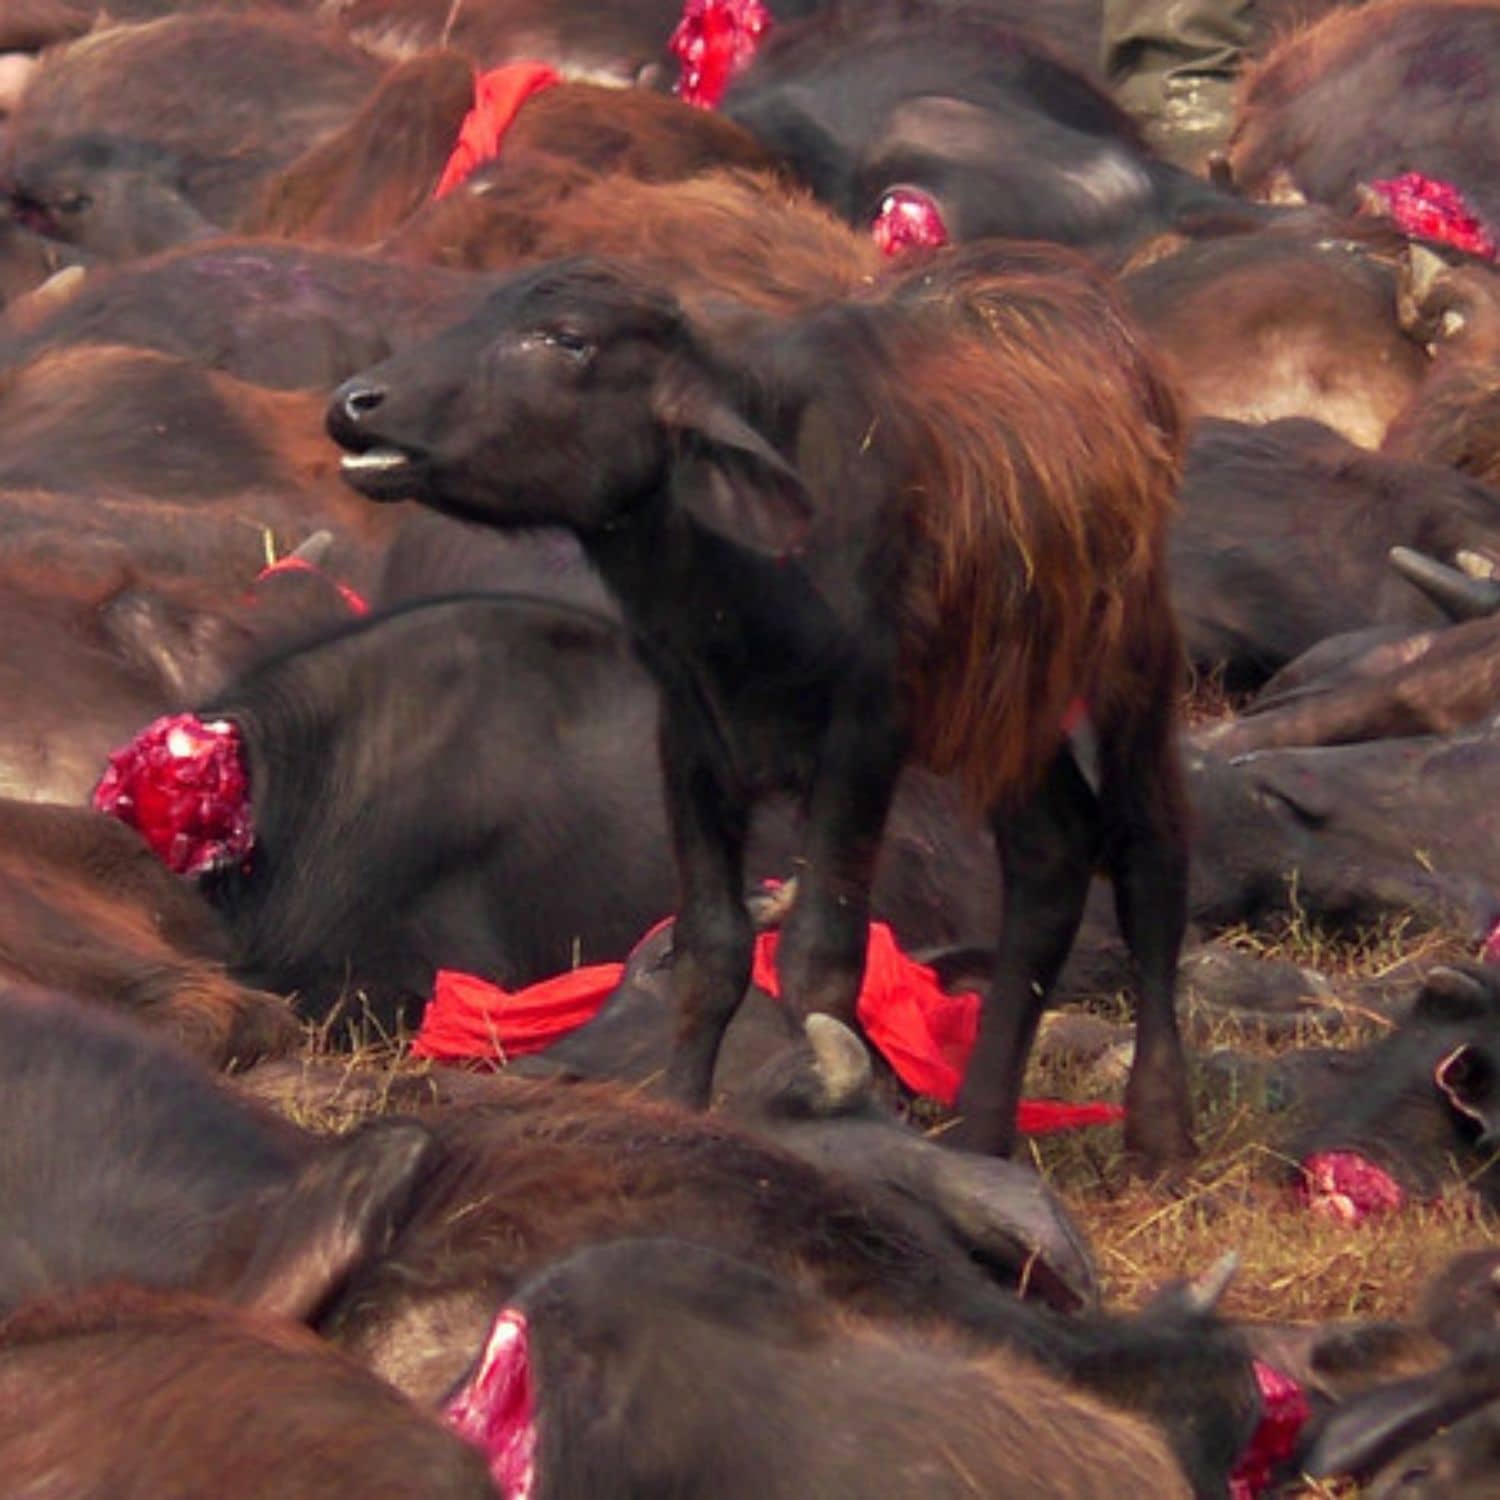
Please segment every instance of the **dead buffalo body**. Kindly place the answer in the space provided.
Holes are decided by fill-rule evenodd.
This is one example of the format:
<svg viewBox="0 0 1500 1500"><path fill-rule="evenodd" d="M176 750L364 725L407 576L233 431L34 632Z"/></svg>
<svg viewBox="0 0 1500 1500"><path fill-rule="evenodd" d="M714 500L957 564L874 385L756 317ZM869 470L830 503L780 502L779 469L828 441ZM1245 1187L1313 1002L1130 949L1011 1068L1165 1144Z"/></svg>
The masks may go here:
<svg viewBox="0 0 1500 1500"><path fill-rule="evenodd" d="M1189 783L1195 818L1192 912L1206 925L1250 921L1299 909L1336 926L1367 927L1388 916L1409 913L1419 925L1458 928L1482 937L1500 912L1500 876L1492 788L1500 747L1493 721L1462 734L1254 752L1229 762L1208 751L1189 757Z"/></svg>
<svg viewBox="0 0 1500 1500"><path fill-rule="evenodd" d="M1184 884L1180 797L1170 729L1181 661L1164 589L1164 526L1176 461L1176 412L1167 390L1102 288L1082 269L1031 251L950 263L869 303L840 303L741 347L732 379L669 297L617 268L569 262L514 279L473 321L344 385L330 407L330 431L351 450L345 475L372 497L418 496L438 509L503 526L549 521L571 526L621 602L664 694L663 763L684 890L677 975L684 1009L672 1083L683 1098L706 1101L719 1040L749 977L751 932L740 894L747 813L771 789L797 790L810 810L804 879L779 952L791 1004L851 1017L864 953L870 876L898 770L907 758L956 775L973 803L989 810L1007 869L997 1008L987 1016L962 1103L967 1144L1009 1148L1022 1071L1043 998L1072 941L1096 857L1114 866L1125 938L1143 971L1138 1053L1129 1093L1132 1144L1159 1164L1190 1150L1185 1083L1172 999ZM1086 699L1101 749L1098 803L1061 739L1063 713L1076 696ZM481 372L498 359L514 382L502 404ZM941 512L910 497L949 495ZM1121 445L1100 448L1098 431L1119 433ZM1011 413L1002 430L984 412ZM964 516L957 536L941 517Z"/></svg>
<svg viewBox="0 0 1500 1500"><path fill-rule="evenodd" d="M1246 74L1228 153L1235 186L1251 195L1266 195L1286 181L1306 197L1353 212L1359 187L1414 171L1458 190L1479 222L1476 232L1493 234L1500 221L1500 177L1497 173L1496 141L1500 132L1500 14L1483 0L1395 0L1391 3L1337 10L1309 29L1291 32Z"/></svg>
<svg viewBox="0 0 1500 1500"><path fill-rule="evenodd" d="M1426 352L1396 321L1396 298L1402 241L1391 233L1325 220L1191 241L1126 273L1122 281L1131 309L1168 358L1192 414L1260 424L1291 416L1316 419L1363 447L1376 448L1429 370Z"/></svg>
<svg viewBox="0 0 1500 1500"><path fill-rule="evenodd" d="M85 809L2 800L0 804L0 971L7 979L60 990L123 1011L165 1032L213 1067L291 1050L302 1033L284 1001L234 984L226 974L227 936L212 912L190 887L170 874L140 839L113 820Z"/></svg>
<svg viewBox="0 0 1500 1500"><path fill-rule="evenodd" d="M878 1100L871 1055L861 1040L829 1017L810 1018L805 1037L793 1039L778 1001L752 985L726 1034L715 1077L715 1098L731 1115L815 1164L894 1193L907 1205L930 1205L938 1232L958 1240L974 1258L1005 1280L1025 1281L1028 1293L1068 1310L1095 1301L1095 1280L1087 1248L1066 1212L1030 1167L948 1148L905 1126ZM521 1076L620 1080L646 1089L659 1088L669 1063L675 1013L671 993L670 929L640 944L599 1016L548 1049L510 1064L510 1072Z"/></svg>
<svg viewBox="0 0 1500 1500"><path fill-rule="evenodd" d="M859 5L828 8L804 22L775 30L749 69L731 85L723 107L843 217L861 229L880 223L893 190L913 195L928 219L921 237L927 244L994 236L1053 240L1087 247L1118 248L1169 227L1189 208L1224 202L1210 187L1152 158L1131 121L1100 89L1034 41L978 9Z"/></svg>
<svg viewBox="0 0 1500 1500"><path fill-rule="evenodd" d="M1494 550L1500 539L1500 493L1438 465L1409 463L1367 453L1317 422L1289 419L1258 427L1218 421L1202 421L1194 430L1169 549L1173 600L1190 658L1201 672L1219 674L1230 689L1248 690L1328 636L1378 624L1402 624L1416 629L1445 623L1448 615L1389 565L1389 549L1400 544L1451 562L1460 549Z"/></svg>
<svg viewBox="0 0 1500 1500"><path fill-rule="evenodd" d="M518 157L532 175L545 166L570 167L584 173L654 182L681 181L713 169L770 170L770 157L752 136L723 117L644 89L623 90L560 79L528 96L505 129L496 161L480 163L455 192L443 177L474 95L473 66L460 52L434 52L397 66L354 121L267 183L259 200L238 223L241 231L361 245L383 239L413 215L428 224L431 243L443 244L442 226L464 219L459 208L489 194L496 169L508 178Z"/></svg>
<svg viewBox="0 0 1500 1500"><path fill-rule="evenodd" d="M1495 415L1500 395L1500 279L1492 269L1477 262L1452 267L1422 247L1412 247L1402 276L1400 310L1404 326L1432 352L1432 372L1415 392L1386 435L1386 450L1398 456L1445 464L1492 484L1500 483L1500 449L1494 438Z"/></svg>
<svg viewBox="0 0 1500 1500"><path fill-rule="evenodd" d="M0 724L0 796L81 804L98 782L108 755L158 716L189 707L260 659L349 619L351 607L333 575L302 566L303 555L330 538L316 533L270 571L265 568L265 537L234 516L214 521L190 507L125 502L73 504L56 495L43 495L18 508L16 496L0 496L0 529L11 555L0 572L0 627L11 648L0 661L0 691L7 710ZM203 584L185 584L181 574L206 574ZM350 550L335 548L335 566Z"/></svg>
<svg viewBox="0 0 1500 1500"><path fill-rule="evenodd" d="M0 1309L9 1311L28 1298L125 1278L151 1287L195 1290L298 1319L313 1316L361 1255L377 1252L426 1161L430 1143L423 1129L409 1122L381 1122L341 1142L327 1145L246 1108L182 1052L141 1029L55 995L11 989L0 998L6 1152L0 1163L0 1191L8 1208L0 1232Z"/></svg>
<svg viewBox="0 0 1500 1500"><path fill-rule="evenodd" d="M80 345L126 346L175 356L254 384L282 390L330 387L362 365L437 331L472 310L490 287L485 279L332 251L265 241L219 241L210 246L174 250L142 262L92 272L72 296L21 334L12 334L2 355L5 365L20 365L33 355Z"/></svg>
<svg viewBox="0 0 1500 1500"><path fill-rule="evenodd" d="M1351 661L1279 692L1265 692L1235 718L1197 732L1197 743L1233 758L1257 750L1299 745L1342 744L1386 738L1449 733L1470 726L1500 708L1500 623L1490 618L1380 641L1367 647Z"/></svg>
<svg viewBox="0 0 1500 1500"><path fill-rule="evenodd" d="M677 902L654 741L658 695L615 620L575 601L589 598L597 583L562 572L554 599L539 596L540 570L531 595L446 601L404 609L258 667L200 706L201 717L236 723L245 748L257 845L245 870L226 871L207 887L235 934L235 971L251 982L298 995L304 1014L372 1015L386 1029L417 1018L438 967L468 970L512 987L551 977L576 965L620 958ZM920 780L907 789L877 886L877 907L912 944L953 941L988 919L997 898L992 854L978 829L966 825L952 790ZM788 873L790 842L783 817L761 828L749 878Z"/></svg>
<svg viewBox="0 0 1500 1500"><path fill-rule="evenodd" d="M1352 1219L1395 1208L1408 1197L1432 1197L1462 1177L1492 1206L1500 1202L1500 1179L1493 1167L1500 1132L1500 983L1487 965L1433 970L1407 1017L1391 1035L1358 1054L1332 1054L1329 1084L1297 1132L1290 1152L1306 1174L1303 1189L1316 1207ZM1358 1170L1358 1163L1372 1164L1379 1172L1372 1186Z"/></svg>
<svg viewBox="0 0 1500 1500"><path fill-rule="evenodd" d="M14 1495L221 1496L228 1500L286 1500L315 1495L335 1500L496 1500L481 1454L305 1330L196 1299L115 1287L105 1291L29 1305L0 1322L0 1461Z"/></svg>
<svg viewBox="0 0 1500 1500"><path fill-rule="evenodd" d="M1186 1498L1193 1493L1157 1431L1104 1406L1013 1355L984 1354L938 1338L855 1319L750 1265L674 1242L642 1240L599 1247L559 1262L521 1288L507 1310L520 1336L502 1347L486 1373L526 1382L535 1403L537 1500L585 1495L623 1499L668 1491L729 1497L954 1497L989 1494L1050 1499L1117 1496L1124 1481L1133 1493ZM488 1425L482 1403L465 1393L462 1409L480 1431ZM599 1401L606 1402L614 1420L598 1421Z"/></svg>
<svg viewBox="0 0 1500 1500"><path fill-rule="evenodd" d="M10 127L8 182L20 210L36 228L112 260L147 253L234 221L266 177L348 120L379 80L380 65L338 37L285 15L241 16L207 14L173 17L139 26L110 26L50 55L32 79ZM174 100L171 112L160 108L164 96Z"/></svg>
<svg viewBox="0 0 1500 1500"><path fill-rule="evenodd" d="M506 269L582 253L618 256L670 283L686 303L729 318L737 305L782 315L868 287L882 267L878 248L804 193L764 174L712 172L681 182L644 182L622 174L597 175L569 167L559 173L552 158L506 157L484 177L485 192L452 195L431 206L394 236L386 248L391 255L477 269Z"/></svg>
<svg viewBox="0 0 1500 1500"><path fill-rule="evenodd" d="M1254 1414L1244 1349L1237 1336L1189 1303L1167 1305L1136 1318L1066 1317L1015 1298L995 1283L961 1245L890 1191L860 1181L858 1173L817 1166L741 1128L584 1084L565 1088L500 1079L492 1102L424 1112L422 1121L439 1143L441 1158L389 1253L365 1266L319 1323L325 1335L426 1405L450 1392L483 1346L494 1315L528 1279L565 1254L620 1235L671 1235L794 1278L860 1314L952 1330L1018 1352L1106 1400L1152 1417L1168 1431L1174 1451L1206 1495L1234 1461Z"/></svg>

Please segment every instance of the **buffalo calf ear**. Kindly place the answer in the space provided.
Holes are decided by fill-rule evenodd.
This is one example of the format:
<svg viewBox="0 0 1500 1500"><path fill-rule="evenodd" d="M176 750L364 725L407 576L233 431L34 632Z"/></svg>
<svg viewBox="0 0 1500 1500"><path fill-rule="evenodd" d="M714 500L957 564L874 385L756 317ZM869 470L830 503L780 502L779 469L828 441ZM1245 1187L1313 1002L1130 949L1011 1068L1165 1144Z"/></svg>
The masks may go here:
<svg viewBox="0 0 1500 1500"><path fill-rule="evenodd" d="M1500 998L1487 976L1483 977L1469 968L1441 964L1426 975L1412 1010L1412 1020L1434 1023L1459 1023L1486 1019L1500 1009Z"/></svg>
<svg viewBox="0 0 1500 1500"><path fill-rule="evenodd" d="M668 368L653 387L652 407L658 422L688 447L699 451L708 462L706 473L693 472L678 487L678 502L708 529L756 551L778 556L795 550L803 538L814 509L801 476L722 394L706 373L679 363Z"/></svg>
<svg viewBox="0 0 1500 1500"><path fill-rule="evenodd" d="M419 1121L396 1119L368 1125L317 1156L287 1186L257 1196L230 1216L196 1288L242 1306L298 1321L311 1322L357 1269L385 1253L404 1220L413 1196L438 1148Z"/></svg>

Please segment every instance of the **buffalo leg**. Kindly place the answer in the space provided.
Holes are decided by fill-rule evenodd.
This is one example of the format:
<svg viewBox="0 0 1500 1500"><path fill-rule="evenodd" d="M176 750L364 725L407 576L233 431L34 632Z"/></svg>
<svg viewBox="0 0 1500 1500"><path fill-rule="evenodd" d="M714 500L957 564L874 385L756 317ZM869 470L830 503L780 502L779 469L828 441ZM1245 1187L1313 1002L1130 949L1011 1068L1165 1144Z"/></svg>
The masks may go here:
<svg viewBox="0 0 1500 1500"><path fill-rule="evenodd" d="M1100 822L1097 802L1070 751L1059 753L1034 796L1019 809L992 818L1003 876L1002 916L993 993L982 1013L979 1034L959 1098L960 1121L948 1138L955 1145L990 1154L1009 1154L1014 1148L1017 1110L1032 1041L1048 995L1075 938L1100 849Z"/></svg>
<svg viewBox="0 0 1500 1500"><path fill-rule="evenodd" d="M751 972L753 930L743 897L743 860L748 817L743 799L734 793L691 725L675 725L667 718L662 727L662 754L667 806L677 861L680 895L674 935L674 991L678 1010L677 1029L666 1081L668 1095L689 1107L703 1109L710 1103L715 1065L722 1038L743 997Z"/></svg>
<svg viewBox="0 0 1500 1500"><path fill-rule="evenodd" d="M783 929L776 956L782 996L791 1014L799 1018L813 1011L831 1014L852 1027L866 958L871 885L882 836L903 759L903 745L885 707L890 697L888 686L880 683L845 693L820 747L819 768L806 803L806 823L796 899Z"/></svg>
<svg viewBox="0 0 1500 1500"><path fill-rule="evenodd" d="M1177 1024L1176 985L1180 950L1186 923L1188 868L1185 804L1177 752L1169 733L1137 738L1100 735L1101 799L1109 820L1105 859L1113 882L1117 919L1135 970L1136 1008L1135 1056L1126 1090L1126 1150L1148 1171L1163 1171L1192 1158L1191 1108L1186 1063Z"/></svg>

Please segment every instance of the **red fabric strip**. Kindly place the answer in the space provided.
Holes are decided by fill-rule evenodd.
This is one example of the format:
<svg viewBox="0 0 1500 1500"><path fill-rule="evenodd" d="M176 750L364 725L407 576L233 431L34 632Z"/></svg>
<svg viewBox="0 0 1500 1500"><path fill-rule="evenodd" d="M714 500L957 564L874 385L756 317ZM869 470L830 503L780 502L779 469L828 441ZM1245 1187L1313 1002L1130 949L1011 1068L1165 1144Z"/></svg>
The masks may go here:
<svg viewBox="0 0 1500 1500"><path fill-rule="evenodd" d="M604 964L585 968L512 992L477 977L448 970L440 970L411 1054L438 1061L504 1060L538 1052L593 1017L619 983L624 965ZM978 1033L980 999L971 992L950 996L939 987L934 971L903 953L887 923L870 923L865 977L856 1012L866 1036L911 1091L953 1107ZM1122 1120L1124 1111L1116 1104L1027 1101L1021 1103L1017 1124L1024 1134L1038 1134ZM752 982L779 997L775 957L779 934L763 933L756 940Z"/></svg>
<svg viewBox="0 0 1500 1500"><path fill-rule="evenodd" d="M480 165L499 154L504 138L522 105L535 94L560 82L558 73L548 65L534 62L517 62L476 75L474 104L461 125L457 141L432 195L434 200L440 199L457 187Z"/></svg>

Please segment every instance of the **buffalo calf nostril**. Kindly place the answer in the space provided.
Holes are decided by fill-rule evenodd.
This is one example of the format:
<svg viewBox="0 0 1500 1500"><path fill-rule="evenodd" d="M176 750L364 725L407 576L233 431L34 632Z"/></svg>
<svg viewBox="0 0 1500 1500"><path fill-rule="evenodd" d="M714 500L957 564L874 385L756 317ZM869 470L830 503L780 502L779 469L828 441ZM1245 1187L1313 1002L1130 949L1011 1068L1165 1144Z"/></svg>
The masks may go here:
<svg viewBox="0 0 1500 1500"><path fill-rule="evenodd" d="M384 391L375 387L357 387L346 394L344 401L345 415L352 421L358 421L379 407L384 400Z"/></svg>

